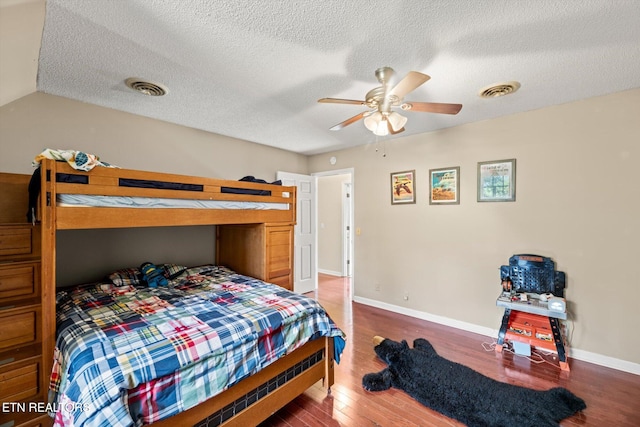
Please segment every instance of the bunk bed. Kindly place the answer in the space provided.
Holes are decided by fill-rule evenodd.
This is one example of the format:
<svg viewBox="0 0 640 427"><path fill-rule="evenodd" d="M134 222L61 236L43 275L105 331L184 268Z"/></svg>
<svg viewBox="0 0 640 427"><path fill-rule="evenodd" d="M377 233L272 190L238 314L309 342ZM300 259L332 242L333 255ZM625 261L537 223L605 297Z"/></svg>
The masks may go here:
<svg viewBox="0 0 640 427"><path fill-rule="evenodd" d="M42 388L48 384L54 363L53 356L56 351L56 298L60 299L60 291L56 296L56 237L59 230L109 228L216 225L216 265L209 267L217 272L227 269L218 266L223 264L231 269L223 279L238 284L258 282L273 287L278 295L289 292L271 282L292 289L293 227L296 220L296 188L251 182L233 181L113 168L97 167L88 172L78 171L65 162L43 159L40 168L40 187L34 232L40 233L38 248L38 288L31 302L35 308L33 313L34 342L42 349L37 372L40 390L35 399L43 399ZM334 327L331 333L316 331L312 336L260 370L242 378L214 396L176 415L153 422L157 426L192 425L207 426L256 425L321 379L329 391L334 381L334 361L343 344L343 333L329 320ZM7 349L17 351L16 345ZM290 292L293 298L302 297Z"/></svg>

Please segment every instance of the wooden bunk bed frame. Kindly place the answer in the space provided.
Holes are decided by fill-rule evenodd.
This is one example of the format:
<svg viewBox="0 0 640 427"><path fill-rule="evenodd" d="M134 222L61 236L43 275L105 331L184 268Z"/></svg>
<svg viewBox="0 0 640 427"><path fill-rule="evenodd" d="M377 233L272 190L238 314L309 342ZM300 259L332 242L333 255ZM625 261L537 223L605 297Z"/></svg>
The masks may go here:
<svg viewBox="0 0 640 427"><path fill-rule="evenodd" d="M42 368L40 375L40 385L48 385L55 345L56 253L56 235L58 230L203 225L265 225L288 226L292 229L296 221L296 188L255 183L113 168L95 167L90 173L76 170L66 163L46 159L41 164L41 188L37 216L41 233L41 317ZM321 379L329 394L334 381L333 338L321 338L308 343L257 373L193 408L177 415L153 424L159 426L190 425L206 425L209 415L223 416L222 426L238 426L257 425ZM125 208L69 206L59 206L56 200L57 194L75 194L235 201L288 203L288 210L203 209L183 208ZM120 178L201 185L202 191L187 191L163 189L120 187ZM270 196L222 193L222 187L272 191ZM58 174L87 176L87 185L55 181ZM279 387L260 394L259 399L255 399L257 391L278 382ZM238 273L252 275L242 271Z"/></svg>

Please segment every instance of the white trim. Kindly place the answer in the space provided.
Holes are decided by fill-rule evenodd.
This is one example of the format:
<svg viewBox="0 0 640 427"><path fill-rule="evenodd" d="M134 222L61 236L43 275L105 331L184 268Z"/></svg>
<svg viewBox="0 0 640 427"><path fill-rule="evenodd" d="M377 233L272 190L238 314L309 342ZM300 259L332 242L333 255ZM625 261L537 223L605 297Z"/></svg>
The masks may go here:
<svg viewBox="0 0 640 427"><path fill-rule="evenodd" d="M570 348L569 351L570 357L579 360L614 369L638 375L640 375L640 364L616 358L579 349Z"/></svg>
<svg viewBox="0 0 640 427"><path fill-rule="evenodd" d="M322 269L318 268L318 273L321 273L333 276L342 277L343 277L343 274L341 272L330 270Z"/></svg>
<svg viewBox="0 0 640 427"><path fill-rule="evenodd" d="M386 303L362 297L354 296L353 301L359 303L404 315L428 321L482 335L495 339L497 337L499 330L485 327L449 318ZM633 374L640 375L640 364L587 351L573 348L569 348L569 352L570 358L626 372Z"/></svg>
<svg viewBox="0 0 640 427"><path fill-rule="evenodd" d="M341 226L342 246L341 250L342 260L342 276L347 277L351 277L351 271L350 264L353 257L353 246L351 242L353 230L352 229L351 213L352 209L350 201L352 186L351 181L347 182L343 182L341 188Z"/></svg>
<svg viewBox="0 0 640 427"><path fill-rule="evenodd" d="M355 169L353 168L343 168L345 169L340 169L330 170L318 172L311 173L312 176L316 176L320 177L325 176L329 176L338 175L349 174L353 177Z"/></svg>

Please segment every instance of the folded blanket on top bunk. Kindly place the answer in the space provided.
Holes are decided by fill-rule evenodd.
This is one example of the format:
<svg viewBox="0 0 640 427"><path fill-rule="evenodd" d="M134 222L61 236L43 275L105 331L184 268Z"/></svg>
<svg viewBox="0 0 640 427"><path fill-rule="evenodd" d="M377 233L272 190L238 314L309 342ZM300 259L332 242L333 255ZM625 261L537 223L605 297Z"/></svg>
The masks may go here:
<svg viewBox="0 0 640 427"><path fill-rule="evenodd" d="M43 159L49 159L66 162L74 169L84 171L89 171L98 166L112 168L120 168L116 166L100 160L98 156L92 154L74 150L64 150L47 148L35 157L31 165L36 168L32 176L28 187L29 197L29 203L27 215L27 221L35 223L37 215L37 211L38 199L40 191L40 165ZM55 177L58 182L69 182L85 184L89 181L84 176L74 176L59 174Z"/></svg>
<svg viewBox="0 0 640 427"><path fill-rule="evenodd" d="M118 167L109 163L100 160L100 158L96 155L75 150L70 150L52 149L48 148L36 156L32 164L35 167L39 166L41 161L46 158L49 159L66 162L75 169L85 171L89 171L96 166L108 167L113 168L118 168Z"/></svg>
<svg viewBox="0 0 640 427"><path fill-rule="evenodd" d="M149 288L138 282L138 273L127 276L133 281L109 282L85 285L57 293L57 340L49 401L57 404L56 425L128 426L157 421L191 408L268 365L311 340L324 336L334 337L337 357L344 346L344 334L333 322L317 301L262 281L237 274L223 267L203 266L188 269L169 281L167 286Z"/></svg>
<svg viewBox="0 0 640 427"><path fill-rule="evenodd" d="M272 191L265 190L245 189L241 188L225 187L221 187L221 193L227 193L244 194L261 195L270 196ZM262 179L258 179L252 176L246 176L238 180L244 182L250 182L267 184L276 185L282 185L281 179L270 183Z"/></svg>

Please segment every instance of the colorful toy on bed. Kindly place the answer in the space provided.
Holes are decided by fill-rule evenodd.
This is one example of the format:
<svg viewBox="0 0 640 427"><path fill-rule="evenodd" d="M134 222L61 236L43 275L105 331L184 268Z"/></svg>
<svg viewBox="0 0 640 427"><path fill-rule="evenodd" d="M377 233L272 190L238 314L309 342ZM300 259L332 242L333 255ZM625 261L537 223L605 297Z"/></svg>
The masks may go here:
<svg viewBox="0 0 640 427"><path fill-rule="evenodd" d="M145 280L149 287L154 288L161 286L167 286L168 282L167 278L163 275L163 270L158 268L155 264L148 262L144 262L140 267L140 269L143 274L143 279Z"/></svg>
<svg viewBox="0 0 640 427"><path fill-rule="evenodd" d="M116 166L100 160L98 156L93 154L74 150L70 150L52 149L48 148L36 156L32 164L35 167L39 166L42 160L46 158L58 161L65 161L73 168L77 170L88 171L92 170L96 166L100 166L112 168L119 168Z"/></svg>

